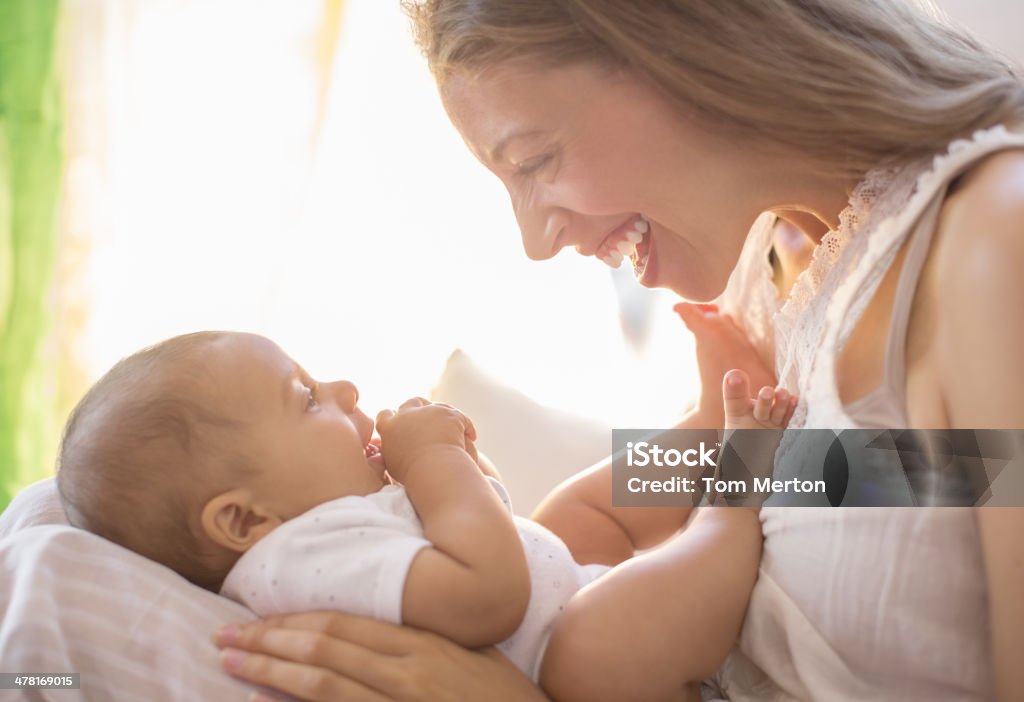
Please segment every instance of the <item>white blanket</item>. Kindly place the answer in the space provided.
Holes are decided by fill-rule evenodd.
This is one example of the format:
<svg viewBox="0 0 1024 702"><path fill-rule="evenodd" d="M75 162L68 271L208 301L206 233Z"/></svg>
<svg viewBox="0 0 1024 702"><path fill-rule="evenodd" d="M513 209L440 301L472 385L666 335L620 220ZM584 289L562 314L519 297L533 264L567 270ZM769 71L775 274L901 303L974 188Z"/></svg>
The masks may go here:
<svg viewBox="0 0 1024 702"><path fill-rule="evenodd" d="M160 702L208 700L245 702L254 688L224 674L211 636L220 625L248 621L255 616L242 606L192 585L171 570L89 533L67 526L51 477L21 492L0 517L0 660L4 672L82 673L80 691L0 692L0 699Z"/></svg>

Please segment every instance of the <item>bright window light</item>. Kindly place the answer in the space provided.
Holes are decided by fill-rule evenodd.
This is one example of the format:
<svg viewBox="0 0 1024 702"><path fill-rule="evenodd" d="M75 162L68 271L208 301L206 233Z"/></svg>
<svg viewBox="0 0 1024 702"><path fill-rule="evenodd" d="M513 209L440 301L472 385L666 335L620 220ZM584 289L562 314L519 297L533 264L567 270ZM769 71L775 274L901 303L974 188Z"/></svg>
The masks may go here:
<svg viewBox="0 0 1024 702"><path fill-rule="evenodd" d="M493 375L544 403L621 425L663 425L679 415L695 391L695 371L690 337L671 311L672 295L646 292L654 309L649 350L638 354L623 342L611 273L600 263L568 252L542 265L526 259L504 187L474 160L445 116L433 83L396 1L346 0L322 125L317 136L319 76L309 42L320 26L321 2L253 3L205 0L201 2L84 3L73 10L70 89L79 144L70 157L69 195L80 226L93 231L88 280L90 313L82 342L94 378L123 355L171 335L206 328L242 329L269 335L319 378L355 381L368 411L428 392L453 349L460 346Z"/></svg>

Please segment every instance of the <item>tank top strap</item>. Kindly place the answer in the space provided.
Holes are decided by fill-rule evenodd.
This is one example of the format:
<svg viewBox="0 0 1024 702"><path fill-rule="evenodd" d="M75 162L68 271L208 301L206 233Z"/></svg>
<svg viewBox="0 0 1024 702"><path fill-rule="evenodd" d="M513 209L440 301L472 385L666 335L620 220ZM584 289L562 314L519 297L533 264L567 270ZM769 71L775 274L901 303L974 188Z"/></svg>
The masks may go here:
<svg viewBox="0 0 1024 702"><path fill-rule="evenodd" d="M892 309L884 367L885 384L896 393L901 407L905 406L906 365L905 355L907 332L911 310L917 287L937 227L938 219L948 187L938 192L910 235L910 240L900 273Z"/></svg>
<svg viewBox="0 0 1024 702"><path fill-rule="evenodd" d="M926 261L937 224L938 217L947 189L943 188L935 195L908 237L908 247L899 276L889 323L884 361L883 377L880 385L867 394L846 405L844 409L848 416L861 426L894 428L903 427L907 423L906 400L906 341L910 315L918 283Z"/></svg>
<svg viewBox="0 0 1024 702"><path fill-rule="evenodd" d="M837 427L864 425L854 419L841 404L835 374L839 352L860 320L868 302L875 294L882 278L912 233L919 249L916 255L919 259L914 266L905 268L908 272L916 268L905 283L901 272L901 289L897 296L901 309L893 311L887 349L886 372L905 374L902 351L905 347L905 336L914 290L935 229L935 220L950 183L984 157L1003 150L1024 147L1024 133L997 126L951 144L947 152L937 156L920 172L910 198L877 225L862 241L863 247L851 248L849 261L825 308L825 323L814 361L808 370L806 395L812 395L821 408L820 415L808 402L808 408L814 416L807 420ZM900 402L899 411L904 427L906 420L905 403ZM901 367L889 369L897 357ZM905 389L905 382L899 382L901 394Z"/></svg>

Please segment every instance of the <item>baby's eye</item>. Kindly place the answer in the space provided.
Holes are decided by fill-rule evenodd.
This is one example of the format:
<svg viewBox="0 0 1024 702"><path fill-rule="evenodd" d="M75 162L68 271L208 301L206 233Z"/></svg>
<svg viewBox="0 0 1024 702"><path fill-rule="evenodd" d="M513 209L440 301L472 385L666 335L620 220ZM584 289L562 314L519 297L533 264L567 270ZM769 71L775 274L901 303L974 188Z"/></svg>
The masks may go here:
<svg viewBox="0 0 1024 702"><path fill-rule="evenodd" d="M306 407L307 411L315 409L320 406L316 398L316 394L317 386L314 385L313 387L307 389L308 393L307 400L307 405Z"/></svg>

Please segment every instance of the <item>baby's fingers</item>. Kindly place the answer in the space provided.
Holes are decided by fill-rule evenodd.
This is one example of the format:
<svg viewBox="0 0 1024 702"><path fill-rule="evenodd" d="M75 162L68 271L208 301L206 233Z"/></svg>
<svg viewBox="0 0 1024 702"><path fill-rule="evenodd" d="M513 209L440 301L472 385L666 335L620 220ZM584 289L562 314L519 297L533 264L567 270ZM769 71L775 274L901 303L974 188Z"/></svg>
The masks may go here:
<svg viewBox="0 0 1024 702"><path fill-rule="evenodd" d="M761 388L755 401L754 400L753 416L757 421L763 424L767 424L770 420L774 396L774 392L771 387L766 386Z"/></svg>
<svg viewBox="0 0 1024 702"><path fill-rule="evenodd" d="M726 373L723 380L723 401L726 418L745 417L750 408L750 400L747 374L743 371L736 368Z"/></svg>
<svg viewBox="0 0 1024 702"><path fill-rule="evenodd" d="M776 388L774 395L774 402L770 414L770 424L781 427L785 426L787 415L790 411L790 405L791 397L788 391L782 388Z"/></svg>
<svg viewBox="0 0 1024 702"><path fill-rule="evenodd" d="M400 405L399 411L423 406L431 404L429 400L417 396L407 400Z"/></svg>
<svg viewBox="0 0 1024 702"><path fill-rule="evenodd" d="M477 432L471 419L462 411L449 404L441 402L438 402L433 404L446 408L450 410L460 417L464 425L466 438L470 441L475 441L477 438Z"/></svg>
<svg viewBox="0 0 1024 702"><path fill-rule="evenodd" d="M385 409L378 412L375 419L375 426L378 433L389 423L396 413L390 409Z"/></svg>
<svg viewBox="0 0 1024 702"><path fill-rule="evenodd" d="M799 399L797 395L792 395L789 401L787 411L784 417L783 426L788 426L799 403Z"/></svg>

